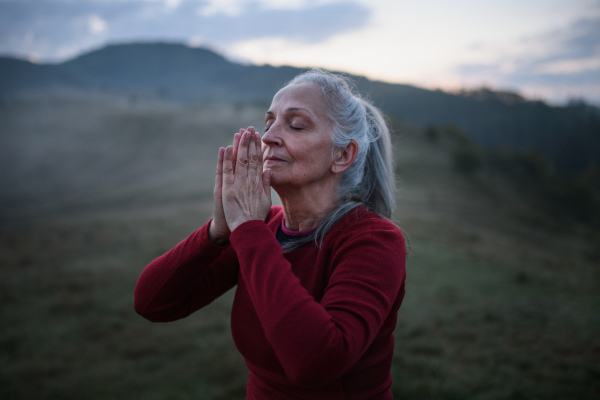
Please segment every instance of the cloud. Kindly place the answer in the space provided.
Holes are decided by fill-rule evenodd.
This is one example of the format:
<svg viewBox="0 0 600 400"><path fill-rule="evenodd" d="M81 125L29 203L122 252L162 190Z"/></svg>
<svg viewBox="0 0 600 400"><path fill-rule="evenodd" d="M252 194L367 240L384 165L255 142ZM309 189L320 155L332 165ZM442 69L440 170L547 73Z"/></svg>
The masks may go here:
<svg viewBox="0 0 600 400"><path fill-rule="evenodd" d="M159 1L143 0L80 0L76 1L56 0L24 0L20 1L0 1L0 53L18 55L26 57L35 54L42 60L60 61L60 48L76 49L80 52L111 42L163 40L187 42L194 41L217 47L226 47L239 42L255 39L274 38L304 43L315 43L324 41L335 35L362 28L368 22L370 10L355 2L347 0L326 3L310 1L300 3L292 1L292 7L284 7L279 3L252 1L225 1L163 0Z"/></svg>
<svg viewBox="0 0 600 400"><path fill-rule="evenodd" d="M485 64L470 64L458 66L457 71L462 81L468 85L487 84L494 82L493 86L518 87L527 95L546 97L558 102L566 101L578 91L591 101L600 104L600 16L580 19L563 29L559 29L522 40L517 46L520 50L514 53L504 54L493 63Z"/></svg>
<svg viewBox="0 0 600 400"><path fill-rule="evenodd" d="M96 34L100 34L106 30L107 26L106 22L101 18L96 15L92 15L89 19L88 23L89 25L89 29L90 33Z"/></svg>

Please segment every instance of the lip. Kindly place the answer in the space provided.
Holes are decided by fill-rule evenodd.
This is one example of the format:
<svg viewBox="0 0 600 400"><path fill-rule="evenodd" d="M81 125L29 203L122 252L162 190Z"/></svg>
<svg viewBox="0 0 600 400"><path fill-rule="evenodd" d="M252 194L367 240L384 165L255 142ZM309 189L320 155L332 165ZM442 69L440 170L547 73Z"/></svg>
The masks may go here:
<svg viewBox="0 0 600 400"><path fill-rule="evenodd" d="M285 160L272 156L271 156L264 158L264 162L285 162Z"/></svg>

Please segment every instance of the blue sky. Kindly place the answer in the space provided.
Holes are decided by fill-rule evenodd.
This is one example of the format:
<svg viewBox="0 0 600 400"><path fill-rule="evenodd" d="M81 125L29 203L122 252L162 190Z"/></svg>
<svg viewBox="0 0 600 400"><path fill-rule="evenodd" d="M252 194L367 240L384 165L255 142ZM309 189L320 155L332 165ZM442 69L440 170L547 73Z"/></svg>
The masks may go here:
<svg viewBox="0 0 600 400"><path fill-rule="evenodd" d="M59 62L109 43L141 41L171 41L212 48L236 61L260 64L307 66L321 67L363 75L369 78L447 90L485 86L516 91L528 96L560 103L572 98L583 98L600 105L600 0L286 0L0 0L0 54L16 56L38 62Z"/></svg>

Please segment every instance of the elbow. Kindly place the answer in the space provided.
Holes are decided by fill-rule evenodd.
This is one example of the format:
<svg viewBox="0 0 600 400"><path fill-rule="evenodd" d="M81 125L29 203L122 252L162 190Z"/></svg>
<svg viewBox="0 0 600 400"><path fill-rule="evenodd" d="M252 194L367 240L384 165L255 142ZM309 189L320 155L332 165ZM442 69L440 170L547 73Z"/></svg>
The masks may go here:
<svg viewBox="0 0 600 400"><path fill-rule="evenodd" d="M134 309L136 313L151 322L168 322L177 320L186 317L189 313L189 307L180 308L171 304L162 304L140 295L136 292L134 295Z"/></svg>
<svg viewBox="0 0 600 400"><path fill-rule="evenodd" d="M148 303L146 298L145 300L144 291L140 287L140 282L139 279L134 290L134 309L137 314L145 318L146 318L145 313Z"/></svg>
<svg viewBox="0 0 600 400"><path fill-rule="evenodd" d="M156 312L152 312L152 308L150 306L150 302L137 288L134 292L134 309L137 314L148 320L152 322L159 322L160 320Z"/></svg>
<svg viewBox="0 0 600 400"><path fill-rule="evenodd" d="M138 295L134 295L134 309L137 314L151 321L151 322L155 322L152 317L151 312L150 314L147 310L147 304L140 299Z"/></svg>
<svg viewBox="0 0 600 400"><path fill-rule="evenodd" d="M170 320L163 315L156 312L152 312L152 310L148 308L144 304L134 301L134 309L137 314L141 316L147 320L151 322L164 322Z"/></svg>
<svg viewBox="0 0 600 400"><path fill-rule="evenodd" d="M143 317L143 306L136 300L138 299L134 299L134 309L137 314Z"/></svg>
<svg viewBox="0 0 600 400"><path fill-rule="evenodd" d="M148 312L151 298L148 294L148 289L144 284L144 274L142 273L136 284L133 295L134 295L134 309L137 314L153 322L150 313Z"/></svg>

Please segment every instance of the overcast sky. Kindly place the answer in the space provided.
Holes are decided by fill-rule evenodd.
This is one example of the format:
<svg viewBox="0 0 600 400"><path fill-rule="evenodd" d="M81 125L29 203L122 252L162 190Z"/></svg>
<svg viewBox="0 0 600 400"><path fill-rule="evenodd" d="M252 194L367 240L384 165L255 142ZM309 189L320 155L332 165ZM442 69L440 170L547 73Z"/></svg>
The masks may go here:
<svg viewBox="0 0 600 400"><path fill-rule="evenodd" d="M600 105L600 0L262 0L0 0L0 54L17 56L38 62L60 62L109 43L141 41L171 41L212 48L233 60L261 64L307 66L321 67L363 75L375 79L448 90L486 86L517 91L527 96L562 102L572 98L583 98Z"/></svg>

